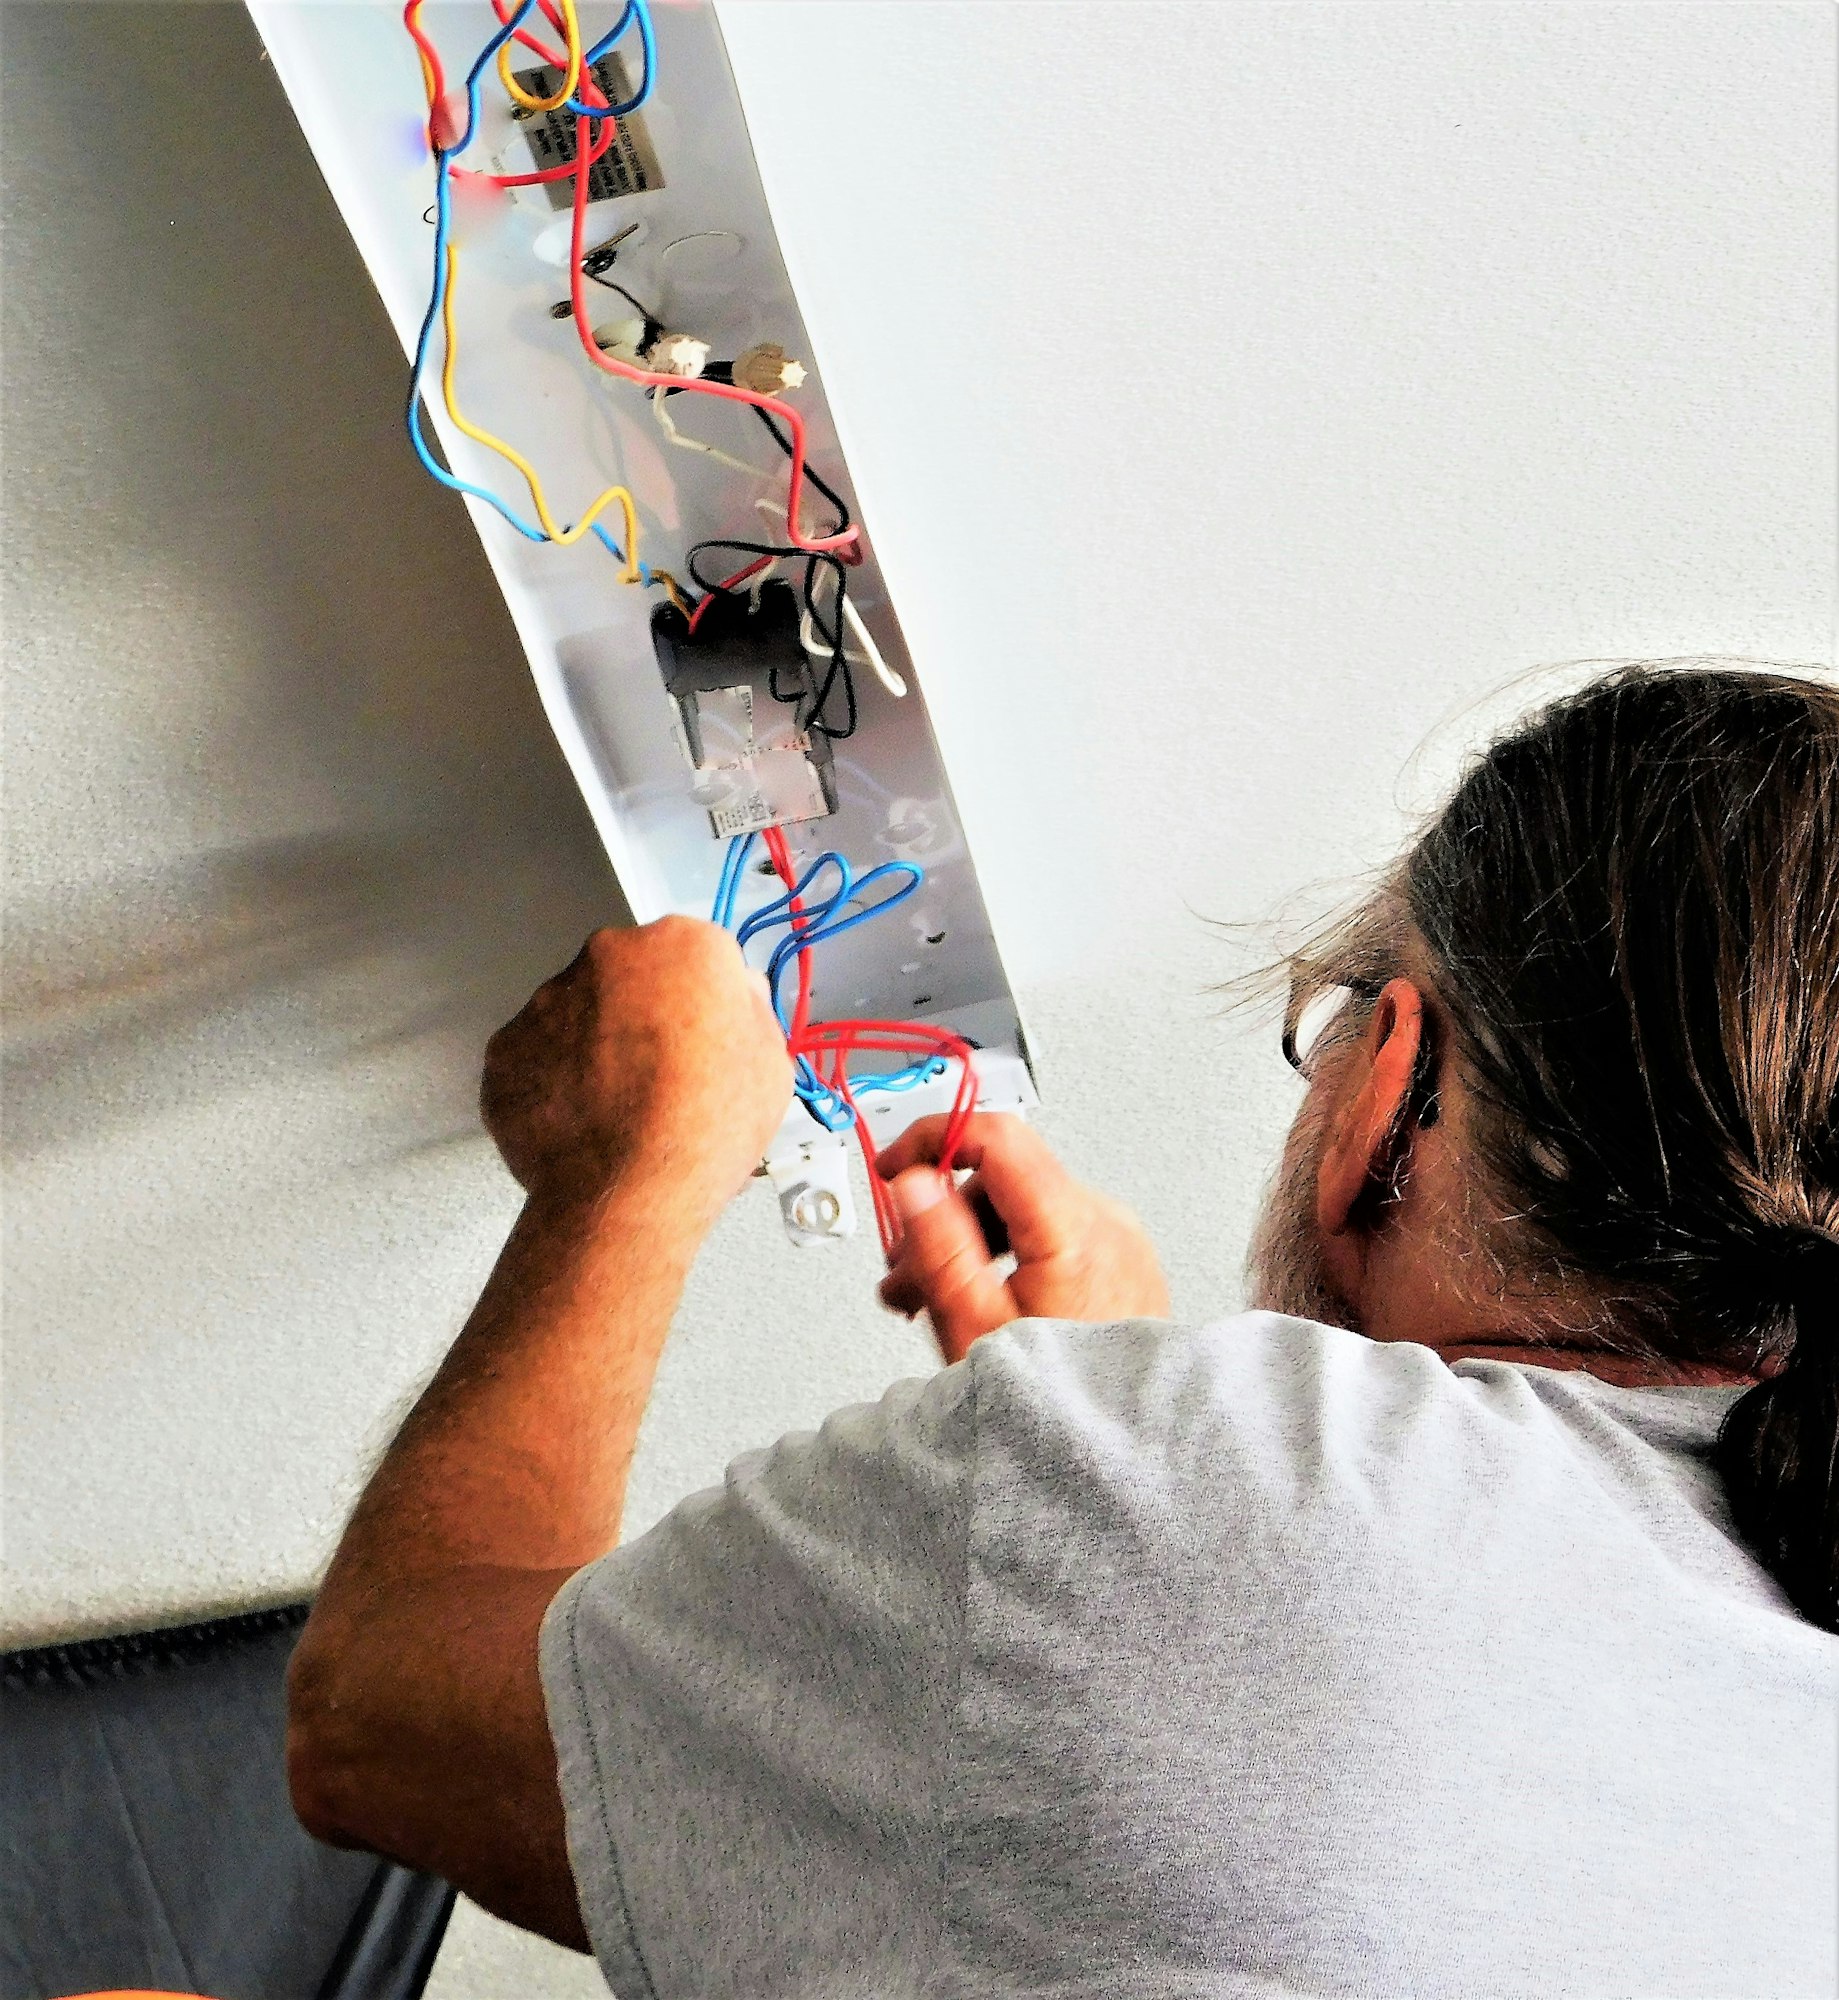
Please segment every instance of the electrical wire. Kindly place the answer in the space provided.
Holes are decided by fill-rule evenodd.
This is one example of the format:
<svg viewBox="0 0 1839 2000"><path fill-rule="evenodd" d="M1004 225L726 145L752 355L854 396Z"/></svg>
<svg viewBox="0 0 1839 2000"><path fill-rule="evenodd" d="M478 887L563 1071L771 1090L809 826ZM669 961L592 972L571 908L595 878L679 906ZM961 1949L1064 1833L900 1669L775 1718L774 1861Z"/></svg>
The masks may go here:
<svg viewBox="0 0 1839 2000"><path fill-rule="evenodd" d="M525 89L513 72L509 47L501 44L497 57L498 72L504 88L517 104L532 113L546 113L561 109L575 96L583 68L583 52L575 0L560 0L565 50L564 79L554 94L546 98L534 95Z"/></svg>
<svg viewBox="0 0 1839 2000"><path fill-rule="evenodd" d="M625 565L626 580L661 584L692 633L712 603L794 555L806 556L799 634L813 652L828 651L828 671L795 698L771 687L776 699L810 703L800 726L835 739L853 732L858 716L846 632L892 692L904 693L848 597L846 565L861 561L858 531L841 496L807 463L804 422L790 405L727 380L666 376L602 353L587 322L584 286L589 279L621 294L650 324L651 316L623 285L585 267L585 214L592 169L613 142L619 118L647 101L655 79L655 43L646 0L628 0L612 31L584 51L576 0L491 0L499 25L467 73L465 128L454 134L439 54L420 24L423 0L406 0L403 19L417 50L429 103L428 135L436 166L434 283L416 347L407 414L411 440L424 465L441 483L490 505L525 538L568 544L591 532ZM637 560L638 522L629 492L610 486L572 528L558 528L535 469L513 447L464 417L456 396L458 246L452 242L452 179L480 124L479 79L494 56L508 95L532 114L566 109L576 119L574 159L532 175L476 175L489 184L512 187L572 177L569 311L590 362L603 371L653 390L654 411L667 438L757 477L770 476L678 433L663 405L669 392L705 393L750 405L788 463L785 546L713 539L690 551L685 566L703 596L690 607L669 572L652 572ZM863 1093L907 1091L960 1067L939 1164L949 1173L977 1094L969 1043L927 1023L845 1019L812 1023L812 951L915 895L924 875L912 862L884 862L858 877L842 855L827 851L799 875L782 827L763 835L782 893L735 921L755 834L730 841L715 896L714 917L746 943L778 932L766 962L769 987L793 1058L799 1094L818 1123L835 1132L854 1128L869 1170L871 1198L884 1247L891 1248L899 1232L891 1197L875 1170L876 1149L858 1100ZM444 335L442 395L456 429L505 458L526 480L539 524L528 522L501 497L454 474L434 458L421 427L421 399L435 325ZM641 85L628 102L614 106L593 75L593 66L634 22L644 47ZM513 40L562 72L562 87L547 98L525 91L510 69ZM805 482L836 511L836 525L827 536L805 535L798 524ZM716 547L751 557L741 568L714 583L701 576L696 557ZM564 38L560 56L524 26L536 6ZM620 505L628 544L624 554L596 517L612 504ZM851 1075L850 1060L863 1055L905 1056L898 1068ZM835 584L833 616L826 620L816 591L826 568ZM828 718L829 698L841 679L847 716L840 727Z"/></svg>
<svg viewBox="0 0 1839 2000"><path fill-rule="evenodd" d="M639 533L634 500L623 483L607 487L570 529L559 528L552 517L541 479L529 461L512 446L467 418L457 404L454 379L458 355L458 338L454 312L458 256L457 247L447 245L448 275L443 310L445 352L441 380L444 402L451 420L464 434L492 450L515 467L527 483L535 510L547 538L558 546L570 546L591 530L599 513L610 504L618 503L627 534L626 583L640 580L636 554Z"/></svg>
<svg viewBox="0 0 1839 2000"><path fill-rule="evenodd" d="M787 499L787 539L802 553L841 553L843 561L860 561L859 536L854 526L826 538L805 538L797 527L800 498L807 475L805 429L802 417L784 402L736 384L691 377L667 375L623 361L602 351L594 340L585 301L584 244L589 175L579 170L574 179L569 262L572 315L582 348L593 365L602 371L648 388L661 385L765 408L785 421L791 434L790 469ZM585 154L589 119L578 120L577 155Z"/></svg>
<svg viewBox="0 0 1839 2000"><path fill-rule="evenodd" d="M657 423L669 443L679 448L703 454L718 463L749 477L764 480L776 477L774 472L753 466L679 430L670 415L667 406L667 398L672 392L662 387L652 391L650 399ZM636 305L630 294L626 293L627 300ZM595 281L605 284L611 282L602 278ZM588 276L593 279L596 275L589 271Z"/></svg>
<svg viewBox="0 0 1839 2000"><path fill-rule="evenodd" d="M816 605L816 578L825 564L830 568L841 595L846 588L846 573L836 556L808 556L802 592L805 610L830 653L828 667L820 681L807 673L807 687L801 691L787 692L781 681L781 669L776 665L769 670L769 691L773 699L802 710L797 726L839 742L854 734L859 718L854 682L837 630L827 629ZM692 633L713 600L766 567L770 561L799 554L797 549L727 538L712 538L693 547L685 563L692 582L705 593L691 622ZM706 551L717 547L758 557L732 576L712 583L700 571L697 560ZM846 709L841 723L830 718L828 704L840 684Z"/></svg>
<svg viewBox="0 0 1839 2000"><path fill-rule="evenodd" d="M887 662L875 640L846 591L840 591L838 599L844 619L862 650L851 655L844 648L844 658L848 663L868 666L888 692L897 698L904 698L908 692L907 682ZM835 633L824 634L819 631L813 601L808 593L800 622L800 641L807 652L820 657L834 657L838 649ZM775 513L775 503L763 497L756 502L756 509L772 517Z"/></svg>
<svg viewBox="0 0 1839 2000"><path fill-rule="evenodd" d="M654 569L650 572L651 580L663 588L674 609L688 621L693 615L692 608L684 597L676 578L668 570Z"/></svg>
<svg viewBox="0 0 1839 2000"><path fill-rule="evenodd" d="M596 143L587 160L589 170L610 150L617 133L617 123L610 118L610 108L591 72L591 58L584 58L579 88L598 108L588 114L607 121L596 134ZM527 11L515 5L515 0L491 0L501 26L509 26L515 39L530 47L552 67L564 67L563 58L539 42L520 26ZM520 174L495 174L478 176L494 185L508 188L552 184L574 175L578 163L570 158L551 168ZM566 35L566 25L553 0L538 0L543 12ZM632 11L630 3L611 37L604 38L598 49L602 49L624 29ZM500 71L508 58L508 46L499 50Z"/></svg>
<svg viewBox="0 0 1839 2000"><path fill-rule="evenodd" d="M768 567L777 553L770 550L760 552L759 558L712 585L706 585L698 575L695 565L696 557L706 548L720 546L748 547L750 545L706 542L691 550L685 563L692 580L705 593L688 617L688 630L693 635L710 606L734 587ZM783 699L775 690L774 699Z"/></svg>
<svg viewBox="0 0 1839 2000"><path fill-rule="evenodd" d="M809 483L831 504L837 515L837 523L831 534L841 534L853 525L851 513L841 496L818 475L815 469L807 468ZM792 455L792 443L779 428L770 410L762 405L755 405L755 414L774 441L789 460Z"/></svg>
<svg viewBox="0 0 1839 2000"><path fill-rule="evenodd" d="M570 309L585 353L601 371L650 387L665 386L721 396L784 418L790 439L773 432L790 459L787 501L787 538L803 553L842 551L843 561L861 560L854 523L827 538L805 538L797 527L798 499L806 476L832 497L807 467L803 420L789 405L736 384L664 375L607 356L594 341L585 306L583 237L596 121L608 125L601 152L610 141L613 118L648 98L655 78L655 44L646 0L630 0L614 29L588 53L596 59L632 20L638 24L646 55L642 89L624 107L576 105L576 159L536 176L479 176L495 184L516 185L573 174L570 256ZM559 0L569 93L552 100L533 98L516 84L509 69L508 46L513 38L525 42L553 64L556 55L523 29L533 1L492 0L500 24L468 76L466 126L456 140L448 144L440 129L446 88L440 58L420 23L423 0L406 0L403 19L416 47L430 104L429 137L437 162L437 269L435 290L419 344L414 389L418 401L429 336L450 288L453 257L449 183L455 157L471 143L479 117L477 82L486 61L497 57L501 78L515 100L532 111L558 109L581 81L583 56L575 0ZM528 539L546 539L496 496L466 482L455 487L489 503ZM432 458L420 433L418 414L411 412L411 436L424 465L447 485L456 483ZM556 0L540 0L545 16L556 23ZM616 545L596 523L594 532L611 550ZM631 568L631 552L620 558Z"/></svg>
<svg viewBox="0 0 1839 2000"><path fill-rule="evenodd" d="M590 281L621 296L640 316L646 329L662 328L663 322L620 282L608 278L595 269L587 268L584 272Z"/></svg>
<svg viewBox="0 0 1839 2000"><path fill-rule="evenodd" d="M638 524L631 496L623 486L608 488L570 530L557 528L536 471L514 448L468 421L458 407L453 386L458 344L452 304L457 287L458 249L451 239L451 186L454 158L469 146L480 119L479 81L487 64L507 43L536 0L521 0L480 52L465 80L467 123L448 145L441 143L435 128L446 89L438 55L421 29L419 17L424 0L406 0L404 19L415 39L430 97L429 135L436 162L434 285L417 343L406 412L410 440L424 466L440 483L492 506L525 539L568 545L590 531L623 564L623 581L649 583L650 575L638 558ZM463 432L508 459L525 477L541 525L533 525L498 495L451 472L433 457L421 428L421 402L433 330L438 320L444 333L443 395L450 417ZM595 518L607 505L618 503L627 532L623 551Z"/></svg>
<svg viewBox="0 0 1839 2000"><path fill-rule="evenodd" d="M970 1043L930 1024L848 1018L816 1023L809 1021L811 951L816 945L882 913L916 892L924 873L911 863L887 863L856 877L845 858L832 850L822 854L801 874L797 873L782 827L768 827L763 838L784 891L736 922L737 895L758 835L740 835L729 842L712 909L713 920L734 932L742 946L775 929L785 930L765 968L774 1003L794 1064L794 1091L816 1122L833 1133L854 1129L866 1165L872 1203L883 1248L891 1254L900 1233L897 1213L876 1169L877 1150L858 1098L865 1093L904 1093L936 1079L956 1063L960 1068L940 1155L940 1170L950 1173L977 1097ZM865 1054L905 1054L910 1060L896 1071L850 1074L849 1059ZM798 998L788 1007L783 988L788 965L798 969ZM864 892L892 880L891 892L863 905ZM826 871L836 879L826 893L814 893Z"/></svg>
<svg viewBox="0 0 1839 2000"><path fill-rule="evenodd" d="M582 58L582 94L569 99L564 108L572 113L600 119L622 117L641 108L651 95L656 66L654 29L645 0L629 0L612 30L585 52ZM621 104L595 103L585 95L594 68L635 20L640 32L642 63L641 82L633 97ZM515 38L534 53L548 66L562 68L563 56L521 29ZM552 27L565 35L565 24L552 0L543 0L542 10ZM501 21L511 0L492 0Z"/></svg>

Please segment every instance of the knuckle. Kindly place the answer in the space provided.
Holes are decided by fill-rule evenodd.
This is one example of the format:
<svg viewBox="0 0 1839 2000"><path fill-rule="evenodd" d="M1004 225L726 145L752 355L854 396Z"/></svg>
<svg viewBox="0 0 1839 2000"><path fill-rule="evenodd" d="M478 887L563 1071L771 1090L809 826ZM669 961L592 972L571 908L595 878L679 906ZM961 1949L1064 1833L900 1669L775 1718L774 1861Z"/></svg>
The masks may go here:
<svg viewBox="0 0 1839 2000"><path fill-rule="evenodd" d="M923 1274L923 1280L930 1298L943 1305L947 1305L971 1292L983 1277L994 1274L985 1247L980 1243L974 1245L961 1238L948 1246L942 1246L940 1254Z"/></svg>

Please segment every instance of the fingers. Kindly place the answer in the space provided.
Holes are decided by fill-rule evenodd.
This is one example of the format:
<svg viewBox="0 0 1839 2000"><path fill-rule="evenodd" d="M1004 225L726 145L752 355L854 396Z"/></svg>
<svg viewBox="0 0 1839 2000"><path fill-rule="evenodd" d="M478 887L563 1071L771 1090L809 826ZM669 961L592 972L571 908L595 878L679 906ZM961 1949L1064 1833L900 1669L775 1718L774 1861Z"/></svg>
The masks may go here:
<svg viewBox="0 0 1839 2000"><path fill-rule="evenodd" d="M883 1301L896 1311L927 1310L940 1348L949 1362L960 1359L975 1339L1019 1316L1018 1305L969 1201L926 1164L910 1168L892 1183L893 1198L902 1218L902 1234L893 1267L880 1289Z"/></svg>
<svg viewBox="0 0 1839 2000"><path fill-rule="evenodd" d="M1012 1114L976 1114L968 1121L953 1164L974 1170L977 1197L994 1211L1007 1233L1008 1246L1024 1264L1054 1257L1069 1247L1079 1231L1083 1210L1083 1192L1036 1131ZM937 1163L948 1122L943 1116L919 1120L879 1155L879 1170L891 1180L918 1164Z"/></svg>
<svg viewBox="0 0 1839 2000"><path fill-rule="evenodd" d="M889 1181L917 1163L936 1164L949 1123L948 1117L936 1115L918 1120L907 1128L898 1138L879 1151L877 1158L878 1171ZM974 1116L971 1125L982 1122Z"/></svg>

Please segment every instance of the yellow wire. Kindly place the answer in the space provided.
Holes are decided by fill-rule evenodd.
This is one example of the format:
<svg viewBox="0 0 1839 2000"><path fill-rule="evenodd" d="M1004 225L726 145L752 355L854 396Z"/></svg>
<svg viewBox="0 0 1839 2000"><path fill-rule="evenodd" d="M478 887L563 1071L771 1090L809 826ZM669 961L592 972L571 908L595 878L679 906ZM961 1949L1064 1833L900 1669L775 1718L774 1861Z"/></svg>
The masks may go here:
<svg viewBox="0 0 1839 2000"><path fill-rule="evenodd" d="M618 502L625 525L625 567L620 581L635 584L641 575L638 554L639 529L632 496L623 485L607 487L572 528L562 531L553 520L538 474L526 458L513 447L470 421L458 407L454 385L457 345L455 312L458 260L457 246L449 244L447 254L447 277L443 313L445 352L442 373L442 390L448 414L461 432L499 454L516 468L526 480L539 521L551 542L567 547L583 537L609 502Z"/></svg>
<svg viewBox="0 0 1839 2000"><path fill-rule="evenodd" d="M691 608L683 596L677 581L670 572L653 568L651 572L652 579L661 584L673 606L686 618L690 615Z"/></svg>
<svg viewBox="0 0 1839 2000"><path fill-rule="evenodd" d="M424 88L431 114L435 107L437 93L434 70L418 39L414 44L423 79ZM419 26L423 0L413 0L407 12L409 20L414 26Z"/></svg>
<svg viewBox="0 0 1839 2000"><path fill-rule="evenodd" d="M582 52L580 29L574 0L559 0L564 23L567 62L563 83L555 96L546 99L530 95L517 80L511 67L512 45L509 40L499 51L497 61L498 72L506 90L519 105L532 112L549 112L561 108L575 93L580 79Z"/></svg>

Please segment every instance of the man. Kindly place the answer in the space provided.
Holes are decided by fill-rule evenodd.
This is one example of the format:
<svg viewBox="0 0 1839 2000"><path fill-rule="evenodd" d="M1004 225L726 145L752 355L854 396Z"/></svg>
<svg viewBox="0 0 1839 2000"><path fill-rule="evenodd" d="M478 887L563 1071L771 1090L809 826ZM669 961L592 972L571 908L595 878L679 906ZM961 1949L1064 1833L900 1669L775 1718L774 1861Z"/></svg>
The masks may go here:
<svg viewBox="0 0 1839 2000"><path fill-rule="evenodd" d="M725 934L682 918L592 940L487 1050L484 1115L529 1200L473 1317L359 1503L295 1661L290 1752L297 1807L312 1830L441 1871L502 1915L596 1954L620 1995L1827 1994L1835 1990L1839 1636L1839 693L1785 674L1629 669L1540 714L1484 756L1373 900L1295 961L1285 1045L1310 1083L1253 1256L1254 1313L1177 1328L1144 1232L1012 1120L975 1121L959 1189L936 1172L937 1125L916 1127L885 1159L905 1229L883 1297L930 1313L950 1368L739 1463L638 1542L611 1554L639 1415L690 1259L782 1117L791 1077L763 990Z"/></svg>

